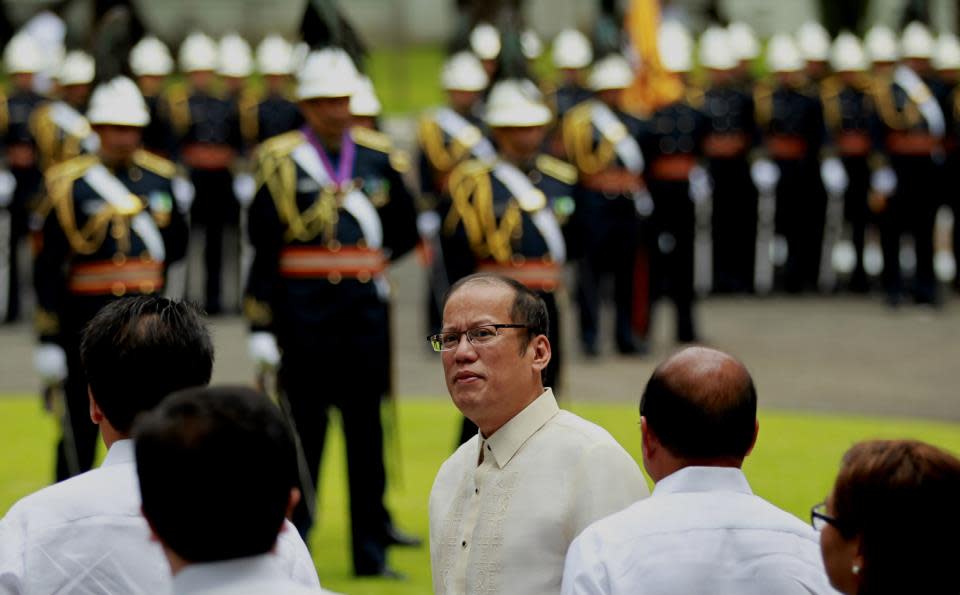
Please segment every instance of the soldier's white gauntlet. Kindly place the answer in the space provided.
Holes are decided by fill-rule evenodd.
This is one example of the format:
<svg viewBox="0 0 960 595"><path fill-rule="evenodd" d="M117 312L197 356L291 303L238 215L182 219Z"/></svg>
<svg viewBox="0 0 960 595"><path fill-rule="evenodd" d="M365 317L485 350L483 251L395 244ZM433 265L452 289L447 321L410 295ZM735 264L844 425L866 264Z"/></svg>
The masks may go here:
<svg viewBox="0 0 960 595"><path fill-rule="evenodd" d="M59 345L46 343L37 346L34 351L34 366L44 385L49 386L58 384L64 381L67 376L67 361L65 352Z"/></svg>
<svg viewBox="0 0 960 595"><path fill-rule="evenodd" d="M825 188L829 193L840 195L845 193L849 182L848 176L842 162L836 157L830 157L821 162L821 178Z"/></svg>
<svg viewBox="0 0 960 595"><path fill-rule="evenodd" d="M890 166L885 166L872 172L871 177L871 190L885 196L890 196L897 190L898 180L896 174Z"/></svg>
<svg viewBox="0 0 960 595"><path fill-rule="evenodd" d="M248 341L248 347L250 358L260 367L275 368L279 365L280 359L280 353L276 339L272 333L261 331L250 333Z"/></svg>
<svg viewBox="0 0 960 595"><path fill-rule="evenodd" d="M763 194L769 194L774 192L780 177L780 171L778 166L772 161L766 158L762 158L752 162L750 172L753 183L759 192Z"/></svg>
<svg viewBox="0 0 960 595"><path fill-rule="evenodd" d="M15 177L8 171L2 170L0 173L0 208L6 208L11 204L16 186L17 185Z"/></svg>

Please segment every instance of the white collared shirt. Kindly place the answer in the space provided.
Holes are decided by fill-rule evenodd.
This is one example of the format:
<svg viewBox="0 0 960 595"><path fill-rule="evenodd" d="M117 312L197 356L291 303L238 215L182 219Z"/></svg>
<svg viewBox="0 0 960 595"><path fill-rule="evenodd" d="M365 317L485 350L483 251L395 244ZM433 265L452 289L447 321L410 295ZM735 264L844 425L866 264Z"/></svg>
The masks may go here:
<svg viewBox="0 0 960 595"><path fill-rule="evenodd" d="M173 577L172 586L173 595L263 595L274 594L295 595L320 592L294 582L278 567L274 556L268 554L209 563L189 564Z"/></svg>
<svg viewBox="0 0 960 595"><path fill-rule="evenodd" d="M152 540L150 530L140 511L141 502L132 440L119 440L111 446L101 467L43 489L19 500L0 521L0 593L136 594L164 594L170 590L170 568L159 544ZM319 586L316 570L304 543L293 526L288 522L278 538L275 557L280 568L299 583L309 586Z"/></svg>
<svg viewBox="0 0 960 595"><path fill-rule="evenodd" d="M818 535L809 525L753 494L742 470L726 467L686 467L658 482L651 497L590 526L571 545L566 561L562 591L563 595L626 594L653 595L687 595L693 593L709 593L717 595L748 595L833 594L823 567Z"/></svg>
<svg viewBox="0 0 960 595"><path fill-rule="evenodd" d="M429 508L431 561L435 594L491 593L556 594L560 588L564 556L571 541L588 525L650 494L637 464L604 429L558 407L553 391L549 389L486 440L476 436L463 445L440 467L431 492Z"/></svg>

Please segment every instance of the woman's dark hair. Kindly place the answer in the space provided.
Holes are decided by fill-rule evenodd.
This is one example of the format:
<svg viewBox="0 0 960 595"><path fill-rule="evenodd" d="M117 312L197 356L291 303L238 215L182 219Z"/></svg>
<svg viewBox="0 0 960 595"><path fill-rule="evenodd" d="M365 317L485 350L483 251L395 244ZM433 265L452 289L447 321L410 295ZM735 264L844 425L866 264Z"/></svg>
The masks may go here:
<svg viewBox="0 0 960 595"><path fill-rule="evenodd" d="M860 537L863 566L860 572L860 594L895 593L960 593L960 576L955 569L956 549L945 544L944 538L956 536L960 531L960 459L943 450L922 442L909 440L881 441L859 442L845 454L832 496L833 513L839 522L841 535L847 539Z"/></svg>

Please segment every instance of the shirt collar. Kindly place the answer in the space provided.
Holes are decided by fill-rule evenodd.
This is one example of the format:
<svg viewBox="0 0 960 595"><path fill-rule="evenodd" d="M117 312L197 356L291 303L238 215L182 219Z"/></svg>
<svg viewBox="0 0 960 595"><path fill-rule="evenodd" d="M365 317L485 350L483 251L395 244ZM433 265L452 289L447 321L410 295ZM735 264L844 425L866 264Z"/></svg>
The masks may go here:
<svg viewBox="0 0 960 595"><path fill-rule="evenodd" d="M492 457L495 464L500 468L504 468L529 438L534 434L559 412L559 408L551 388L547 388L541 395L488 438L484 438L480 434L480 448L485 450L484 457Z"/></svg>
<svg viewBox="0 0 960 595"><path fill-rule="evenodd" d="M664 478L655 485L653 495L658 495L674 493L707 492L723 491L753 494L747 479L740 469L733 467L717 467L689 466L681 469Z"/></svg>
<svg viewBox="0 0 960 595"><path fill-rule="evenodd" d="M121 439L113 443L109 449L100 467L105 467L118 464L133 463L135 459L134 444L132 439Z"/></svg>
<svg viewBox="0 0 960 595"><path fill-rule="evenodd" d="M173 594L186 594L224 586L226 584L240 584L255 579L260 580L283 576L273 559L271 553L216 562L189 564L172 577Z"/></svg>

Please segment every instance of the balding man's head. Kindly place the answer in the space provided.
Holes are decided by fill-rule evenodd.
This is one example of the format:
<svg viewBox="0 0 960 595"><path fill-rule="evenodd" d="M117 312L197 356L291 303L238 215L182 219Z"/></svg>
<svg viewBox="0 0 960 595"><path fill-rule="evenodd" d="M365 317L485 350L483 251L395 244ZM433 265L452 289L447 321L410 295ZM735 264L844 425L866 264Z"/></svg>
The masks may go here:
<svg viewBox="0 0 960 595"><path fill-rule="evenodd" d="M647 384L640 402L640 413L646 420L647 428L655 434L659 443L675 457L691 461L705 461L717 459L741 459L748 454L754 443L756 432L757 395L749 373L743 364L731 356L716 350L700 347L690 347L669 358L656 369Z"/></svg>

